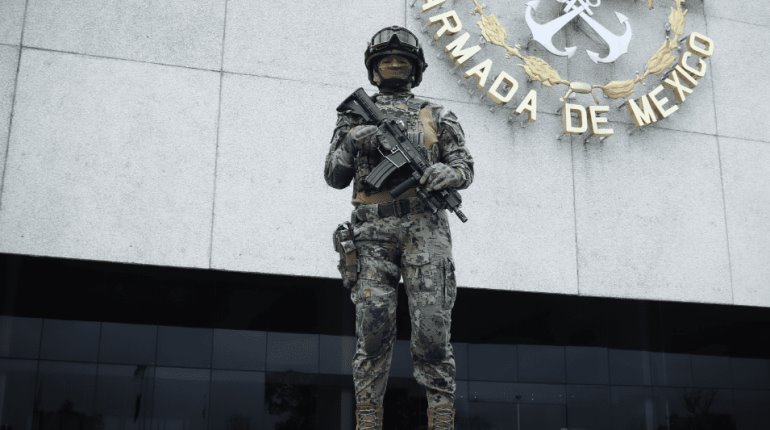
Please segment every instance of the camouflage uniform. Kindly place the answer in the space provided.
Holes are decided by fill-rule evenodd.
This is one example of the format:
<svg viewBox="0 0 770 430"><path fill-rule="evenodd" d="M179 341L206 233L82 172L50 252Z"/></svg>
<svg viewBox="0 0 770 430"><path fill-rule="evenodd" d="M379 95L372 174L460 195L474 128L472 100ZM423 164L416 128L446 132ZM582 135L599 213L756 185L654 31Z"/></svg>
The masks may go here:
<svg viewBox="0 0 770 430"><path fill-rule="evenodd" d="M339 116L325 164L325 178L330 187L345 188L353 179L353 235L358 255L358 278L351 291L351 297L356 307L357 348L352 362L357 404L381 405L384 397L396 334L396 318L397 286L402 275L408 298L412 332L411 343L415 379L427 389L429 405L453 404L455 389L455 364L450 338L451 313L456 297L456 287L451 249L451 239L446 211L430 214L411 190L394 202L387 192L372 189L362 180L384 157L376 150L378 143L377 135L369 136L353 158L353 165L348 165L343 143L352 127L360 124L360 119L344 111ZM408 91L392 94L378 94L375 98L376 104L387 115L402 119L413 142L421 142L431 163L443 163L459 171L463 184L457 188L466 188L473 180L473 161L464 144L464 134L455 116L438 105L416 98ZM406 172L398 172L381 189L388 190L405 179Z"/></svg>

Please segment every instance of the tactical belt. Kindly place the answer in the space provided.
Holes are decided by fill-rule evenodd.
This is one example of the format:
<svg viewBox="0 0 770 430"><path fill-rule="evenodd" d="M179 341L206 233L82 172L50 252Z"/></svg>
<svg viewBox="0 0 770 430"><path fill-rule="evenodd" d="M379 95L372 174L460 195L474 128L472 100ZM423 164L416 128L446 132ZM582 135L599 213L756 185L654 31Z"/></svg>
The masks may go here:
<svg viewBox="0 0 770 430"><path fill-rule="evenodd" d="M390 217L392 216L401 217L409 214L426 212L426 207L418 197L395 200L391 202L376 204L363 204L356 207L353 212L354 217L358 220L363 221L370 221L374 219Z"/></svg>

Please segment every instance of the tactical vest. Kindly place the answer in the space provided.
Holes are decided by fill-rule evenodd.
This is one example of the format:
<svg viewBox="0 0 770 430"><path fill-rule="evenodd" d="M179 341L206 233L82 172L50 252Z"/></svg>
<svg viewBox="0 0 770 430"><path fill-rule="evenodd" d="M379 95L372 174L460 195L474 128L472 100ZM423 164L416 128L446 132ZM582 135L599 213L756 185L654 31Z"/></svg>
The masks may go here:
<svg viewBox="0 0 770 430"><path fill-rule="evenodd" d="M400 99L396 100L377 97L375 102L384 115L402 121L405 127L410 140L415 143L432 164L439 159L439 146L435 144L437 140L437 126L433 117L432 110L427 101L412 97L407 100ZM356 159L356 165L354 195L354 202L363 203L378 203L383 201L392 200L387 192L409 178L411 172L406 165L391 175L379 190L374 188L367 184L362 180L385 158L377 149L369 151L362 151ZM408 191L405 196L414 194Z"/></svg>

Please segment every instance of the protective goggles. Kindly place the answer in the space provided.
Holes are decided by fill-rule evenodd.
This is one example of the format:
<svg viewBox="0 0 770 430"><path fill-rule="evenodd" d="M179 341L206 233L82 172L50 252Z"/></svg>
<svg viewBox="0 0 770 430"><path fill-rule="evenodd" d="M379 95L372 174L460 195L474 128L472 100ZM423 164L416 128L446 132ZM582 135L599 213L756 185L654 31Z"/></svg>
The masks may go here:
<svg viewBox="0 0 770 430"><path fill-rule="evenodd" d="M385 45L389 44L394 36L396 37L401 44L409 45L409 46L417 48L419 46L417 38L409 31L403 28L395 27L396 28L391 27L382 30L373 36L371 43L371 47L376 47L379 45Z"/></svg>

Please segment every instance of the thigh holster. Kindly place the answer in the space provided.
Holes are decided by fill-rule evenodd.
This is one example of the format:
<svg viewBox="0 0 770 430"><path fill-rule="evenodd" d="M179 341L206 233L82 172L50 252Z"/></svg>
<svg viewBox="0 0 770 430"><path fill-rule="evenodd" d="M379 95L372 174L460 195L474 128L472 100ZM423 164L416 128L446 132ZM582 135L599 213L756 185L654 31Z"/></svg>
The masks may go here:
<svg viewBox="0 0 770 430"><path fill-rule="evenodd" d="M333 237L334 249L338 252L340 259L338 266L342 279L344 287L351 288L357 280L358 274L358 253L353 238L353 228L351 222L346 222L339 225L334 232Z"/></svg>

